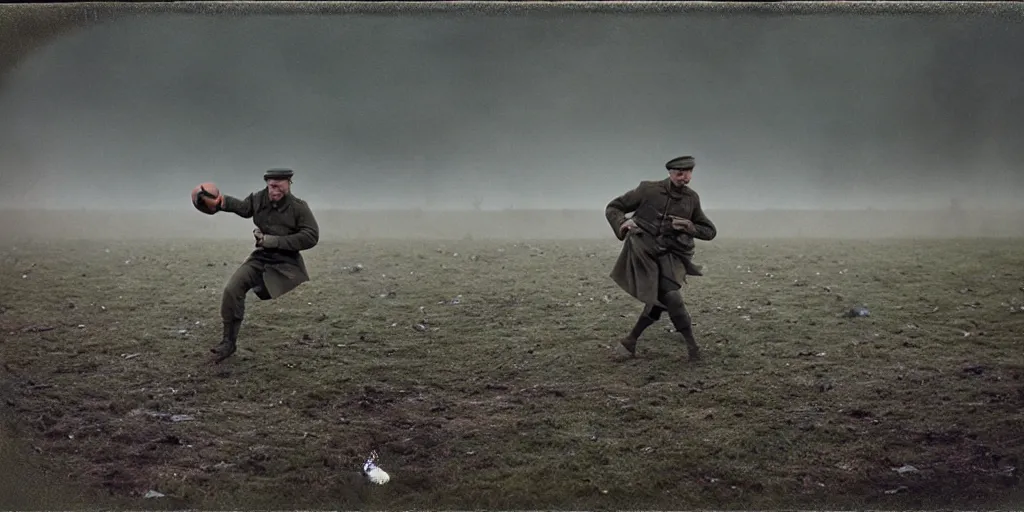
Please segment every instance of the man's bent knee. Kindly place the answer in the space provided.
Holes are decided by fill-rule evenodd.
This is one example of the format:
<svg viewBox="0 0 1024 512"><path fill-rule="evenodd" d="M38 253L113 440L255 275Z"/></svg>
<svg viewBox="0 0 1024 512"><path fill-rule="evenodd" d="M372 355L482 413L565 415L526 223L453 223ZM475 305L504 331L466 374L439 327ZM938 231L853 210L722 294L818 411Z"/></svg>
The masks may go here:
<svg viewBox="0 0 1024 512"><path fill-rule="evenodd" d="M661 293L660 301L667 308L671 315L681 309L685 310L685 304L681 293L677 290Z"/></svg>
<svg viewBox="0 0 1024 512"><path fill-rule="evenodd" d="M238 268L225 285L222 295L221 313L224 321L240 320L243 318L245 310L245 298L249 290L254 288L260 280L261 274L259 270L247 264L244 264Z"/></svg>
<svg viewBox="0 0 1024 512"><path fill-rule="evenodd" d="M222 318L225 322L243 319L245 308L245 295L247 291L236 287L225 287L222 295L221 308L221 314Z"/></svg>

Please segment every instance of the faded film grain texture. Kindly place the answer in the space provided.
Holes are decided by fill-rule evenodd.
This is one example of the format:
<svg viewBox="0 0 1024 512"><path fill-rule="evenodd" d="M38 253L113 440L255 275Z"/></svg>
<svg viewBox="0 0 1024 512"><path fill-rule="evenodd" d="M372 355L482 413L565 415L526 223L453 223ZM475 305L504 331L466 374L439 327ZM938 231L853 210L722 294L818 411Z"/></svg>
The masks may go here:
<svg viewBox="0 0 1024 512"><path fill-rule="evenodd" d="M54 40L0 15L0 38L17 34L32 51L1 54L0 99L0 509L150 508L201 509L463 509L1020 508L1024 411L1024 226L1021 207L1024 116L1021 18L979 13L946 16L649 14L644 16L540 13L371 16L134 16L66 31ZM633 359L615 351L643 308L608 277L621 248L601 209L642 180L663 180L665 159L684 154L697 157L692 185L718 232L713 241L695 244L703 276L688 278L682 291L703 358L693 362L666 318L648 327ZM252 222L230 214L202 215L185 201L195 184L211 182L238 198L263 188L262 172L279 166L297 170L293 189L316 213L319 243L304 255L311 280L270 302L250 299L234 356L211 366L209 348L221 338L221 289L253 248ZM358 470L374 449L392 481L370 486Z"/></svg>

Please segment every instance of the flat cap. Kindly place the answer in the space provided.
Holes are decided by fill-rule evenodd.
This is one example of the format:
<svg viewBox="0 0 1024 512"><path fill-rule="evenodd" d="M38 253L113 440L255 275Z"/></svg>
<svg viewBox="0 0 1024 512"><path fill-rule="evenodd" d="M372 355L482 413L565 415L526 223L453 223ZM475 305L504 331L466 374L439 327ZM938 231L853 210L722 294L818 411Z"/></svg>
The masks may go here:
<svg viewBox="0 0 1024 512"><path fill-rule="evenodd" d="M265 172L263 177L265 181L273 179L276 180L289 180L294 176L294 171L287 169L270 169Z"/></svg>
<svg viewBox="0 0 1024 512"><path fill-rule="evenodd" d="M693 156L679 156L681 157L673 158L665 164L667 170L692 170L695 166L695 160Z"/></svg>

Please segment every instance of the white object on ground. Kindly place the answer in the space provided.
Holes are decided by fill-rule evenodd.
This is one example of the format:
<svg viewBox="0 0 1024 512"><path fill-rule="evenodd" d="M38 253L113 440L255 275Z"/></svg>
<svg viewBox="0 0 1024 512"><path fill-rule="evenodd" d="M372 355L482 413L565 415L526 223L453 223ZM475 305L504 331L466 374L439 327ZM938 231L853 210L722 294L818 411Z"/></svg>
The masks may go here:
<svg viewBox="0 0 1024 512"><path fill-rule="evenodd" d="M372 483L380 485L387 483L390 479L389 474L376 465L377 454L374 450L363 466L363 473Z"/></svg>

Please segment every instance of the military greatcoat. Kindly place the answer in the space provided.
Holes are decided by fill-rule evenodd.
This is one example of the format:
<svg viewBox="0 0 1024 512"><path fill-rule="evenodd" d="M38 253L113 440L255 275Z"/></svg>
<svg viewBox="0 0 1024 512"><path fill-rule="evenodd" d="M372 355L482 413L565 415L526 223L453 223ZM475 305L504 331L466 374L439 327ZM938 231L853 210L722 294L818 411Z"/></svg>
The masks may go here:
<svg viewBox="0 0 1024 512"><path fill-rule="evenodd" d="M265 188L240 199L225 195L221 210L234 213L244 218L252 218L254 224L264 235L263 245L252 252L243 264L262 271L265 291L271 298L277 298L309 280L309 275L300 251L313 248L319 242L319 226L308 204L294 195L288 194L278 202L272 202Z"/></svg>
<svg viewBox="0 0 1024 512"><path fill-rule="evenodd" d="M704 212L697 192L686 186L676 186L667 178L660 181L643 181L635 188L612 200L606 207L606 218L618 239L625 242L610 276L622 289L645 304L660 306L659 291L678 289L686 275L701 275L700 269L692 261L696 239L710 241L717 235L716 227ZM695 233L691 235L673 228L672 217L688 219L695 225ZM631 218L639 229L624 234L619 228L627 219L627 214L633 214Z"/></svg>

